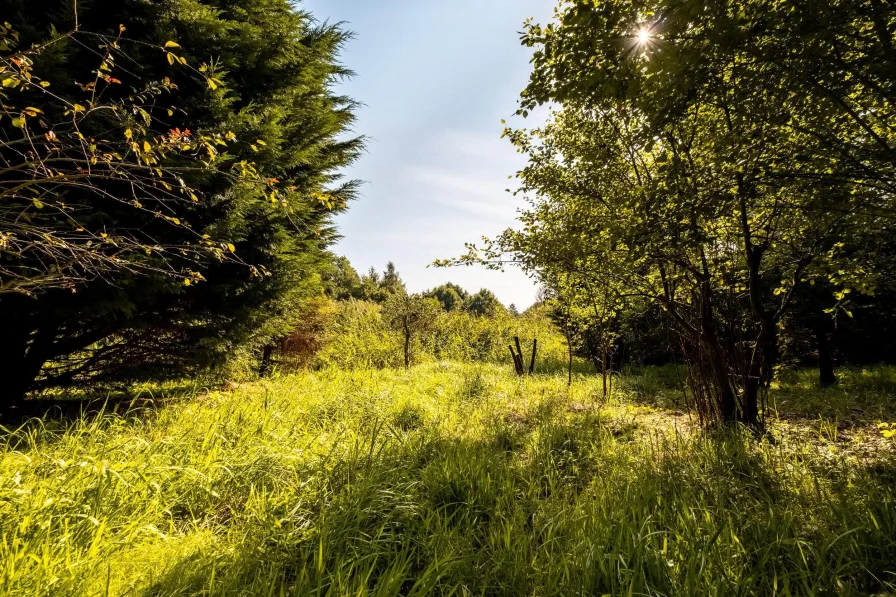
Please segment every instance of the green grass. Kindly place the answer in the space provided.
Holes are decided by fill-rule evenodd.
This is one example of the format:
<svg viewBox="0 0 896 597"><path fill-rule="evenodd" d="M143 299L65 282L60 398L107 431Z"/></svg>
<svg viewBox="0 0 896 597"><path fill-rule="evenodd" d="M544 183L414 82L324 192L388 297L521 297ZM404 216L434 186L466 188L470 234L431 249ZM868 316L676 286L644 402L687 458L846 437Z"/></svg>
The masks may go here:
<svg viewBox="0 0 896 597"><path fill-rule="evenodd" d="M888 595L896 591L896 472L889 444L877 444L870 456L857 457L849 441L821 433L826 420L775 424L771 442L735 431L711 436L695 431L686 417L662 411L650 390L675 385L654 372L625 375L613 400L602 401L599 378L580 376L569 390L562 372L521 381L502 368L480 365L430 364L409 371L326 371L293 376L124 414L107 414L66 424L44 419L4 434L0 478L0 594L65 596L286 595ZM813 391L798 392L798 380L778 391L780 404L811 404ZM852 392L884 392L873 403L892 399L883 383Z"/></svg>

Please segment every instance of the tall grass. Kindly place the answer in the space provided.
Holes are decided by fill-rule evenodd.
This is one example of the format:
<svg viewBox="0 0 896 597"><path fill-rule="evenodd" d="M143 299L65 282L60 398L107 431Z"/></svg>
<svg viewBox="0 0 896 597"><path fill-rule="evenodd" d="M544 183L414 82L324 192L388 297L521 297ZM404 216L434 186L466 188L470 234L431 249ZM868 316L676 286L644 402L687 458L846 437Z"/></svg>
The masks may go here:
<svg viewBox="0 0 896 597"><path fill-rule="evenodd" d="M581 378L569 389L562 375L518 379L503 367L435 363L404 372L323 370L244 387L233 393L204 395L162 408L103 415L66 424L45 419L5 434L0 473L0 595L118 596L235 595L884 595L896 591L896 468L884 458L866 467L825 446L793 441L783 432L773 444L734 432L713 437L665 424L670 417L624 393L602 403L598 380Z"/></svg>

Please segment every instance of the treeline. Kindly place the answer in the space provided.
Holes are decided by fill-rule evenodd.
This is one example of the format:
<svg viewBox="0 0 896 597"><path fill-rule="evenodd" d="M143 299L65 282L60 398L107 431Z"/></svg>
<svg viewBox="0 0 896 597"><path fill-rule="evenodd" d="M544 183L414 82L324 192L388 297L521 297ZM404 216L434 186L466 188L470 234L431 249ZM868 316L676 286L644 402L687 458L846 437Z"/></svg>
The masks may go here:
<svg viewBox="0 0 896 597"><path fill-rule="evenodd" d="M537 338L540 345L538 363L540 368L563 366L569 359L568 345L551 318L550 308L539 302L520 314L513 305L506 307L486 288L473 294L455 284L448 283L419 294L409 294L394 265L390 261L382 275L373 268L366 274L360 276L345 257L336 257L325 276L325 296L310 301L303 310L302 321L293 332L280 339L267 350L269 362L262 365L262 373L268 373L278 367L283 370L334 366L347 369L399 367L431 361L489 362L511 364L509 347L517 336L528 343Z"/></svg>
<svg viewBox="0 0 896 597"><path fill-rule="evenodd" d="M606 1L566 0L549 26L528 22L522 42L533 49L533 71L517 112L523 117L545 102L555 106L547 125L533 130L506 128L505 135L528 159L517 191L529 199L520 230L510 230L459 261L499 265L512 260L538 276L551 293L564 328L606 369L625 347L687 362L691 398L705 423L741 422L761 427L768 388L782 363L818 361L823 384L836 382L832 366L837 357L855 362L895 359L893 303L896 286L896 102L896 8L892 3L855 0L801 4L764 0L707 3L698 0Z"/></svg>
<svg viewBox="0 0 896 597"><path fill-rule="evenodd" d="M334 257L332 265L324 273L325 293L334 300L346 300L353 299L385 304L389 298L397 294L406 294L407 290L393 263L389 261L381 275L373 266L364 276L358 274L345 256ZM506 310L515 315L519 312L514 304L505 307L490 290L484 288L475 293L471 293L459 286L449 282L423 293L422 297L435 299L444 311L462 311L475 315L495 315Z"/></svg>

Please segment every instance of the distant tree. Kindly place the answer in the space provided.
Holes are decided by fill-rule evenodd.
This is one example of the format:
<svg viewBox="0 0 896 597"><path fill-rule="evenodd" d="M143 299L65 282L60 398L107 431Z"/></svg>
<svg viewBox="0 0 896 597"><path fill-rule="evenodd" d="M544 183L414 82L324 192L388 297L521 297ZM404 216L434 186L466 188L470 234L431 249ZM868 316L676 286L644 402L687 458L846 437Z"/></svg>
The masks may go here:
<svg viewBox="0 0 896 597"><path fill-rule="evenodd" d="M386 269L383 274L381 282L381 288L386 295L403 294L407 293L405 285L397 271L395 264L391 261L387 263Z"/></svg>
<svg viewBox="0 0 896 597"><path fill-rule="evenodd" d="M520 313L518 309L514 303L511 303L508 308L508 312L512 317L517 317L521 314Z"/></svg>
<svg viewBox="0 0 896 597"><path fill-rule="evenodd" d="M362 292L362 279L345 256L334 257L333 263L324 271L323 278L326 295L335 300L348 300L354 298L361 298Z"/></svg>
<svg viewBox="0 0 896 597"><path fill-rule="evenodd" d="M504 307L493 293L487 289L481 289L479 292L469 297L464 308L469 313L480 316L493 316L504 310Z"/></svg>
<svg viewBox="0 0 896 597"><path fill-rule="evenodd" d="M424 294L425 296L435 298L441 305L444 311L451 311L463 308L465 301L470 297L466 290L459 286L449 282L433 289Z"/></svg>
<svg viewBox="0 0 896 597"><path fill-rule="evenodd" d="M394 263L390 261L387 265L386 269L381 276L372 266L369 270L368 273L361 277L361 285L358 298L368 301L383 304L391 297L398 294L406 294L405 286L398 273Z"/></svg>
<svg viewBox="0 0 896 597"><path fill-rule="evenodd" d="M434 326L441 309L439 303L435 299L423 297L422 295L394 294L387 301L383 309L383 316L389 327L403 334L404 341L403 345L405 369L409 368L411 363L413 341Z"/></svg>
<svg viewBox="0 0 896 597"><path fill-rule="evenodd" d="M379 274L374 267L371 267L366 274L361 276L361 282L359 292L359 299L371 302L382 303L384 299L381 293L381 284Z"/></svg>

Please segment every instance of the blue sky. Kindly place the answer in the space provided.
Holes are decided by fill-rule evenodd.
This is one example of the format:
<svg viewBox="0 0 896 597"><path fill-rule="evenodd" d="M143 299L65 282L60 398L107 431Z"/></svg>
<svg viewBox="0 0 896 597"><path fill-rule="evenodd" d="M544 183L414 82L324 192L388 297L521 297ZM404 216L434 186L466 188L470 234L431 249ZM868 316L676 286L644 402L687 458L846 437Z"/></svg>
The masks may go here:
<svg viewBox="0 0 896 597"><path fill-rule="evenodd" d="M342 54L342 62L358 74L339 90L365 104L359 115L356 132L369 137L368 152L346 175L365 181L360 198L338 221L343 238L336 251L347 256L360 273L393 260L411 292L420 292L450 280L474 291L484 286L494 291L502 302L523 308L534 302L535 284L515 268L503 273L478 268L426 268L436 259L457 256L464 252L464 243L495 235L512 224L521 200L504 191L515 182L507 179L523 165L522 158L501 135L501 119L510 119L529 74L529 50L520 46L518 33L527 16L545 23L553 12L553 0L306 0L301 4L319 20L342 21L356 36Z"/></svg>

